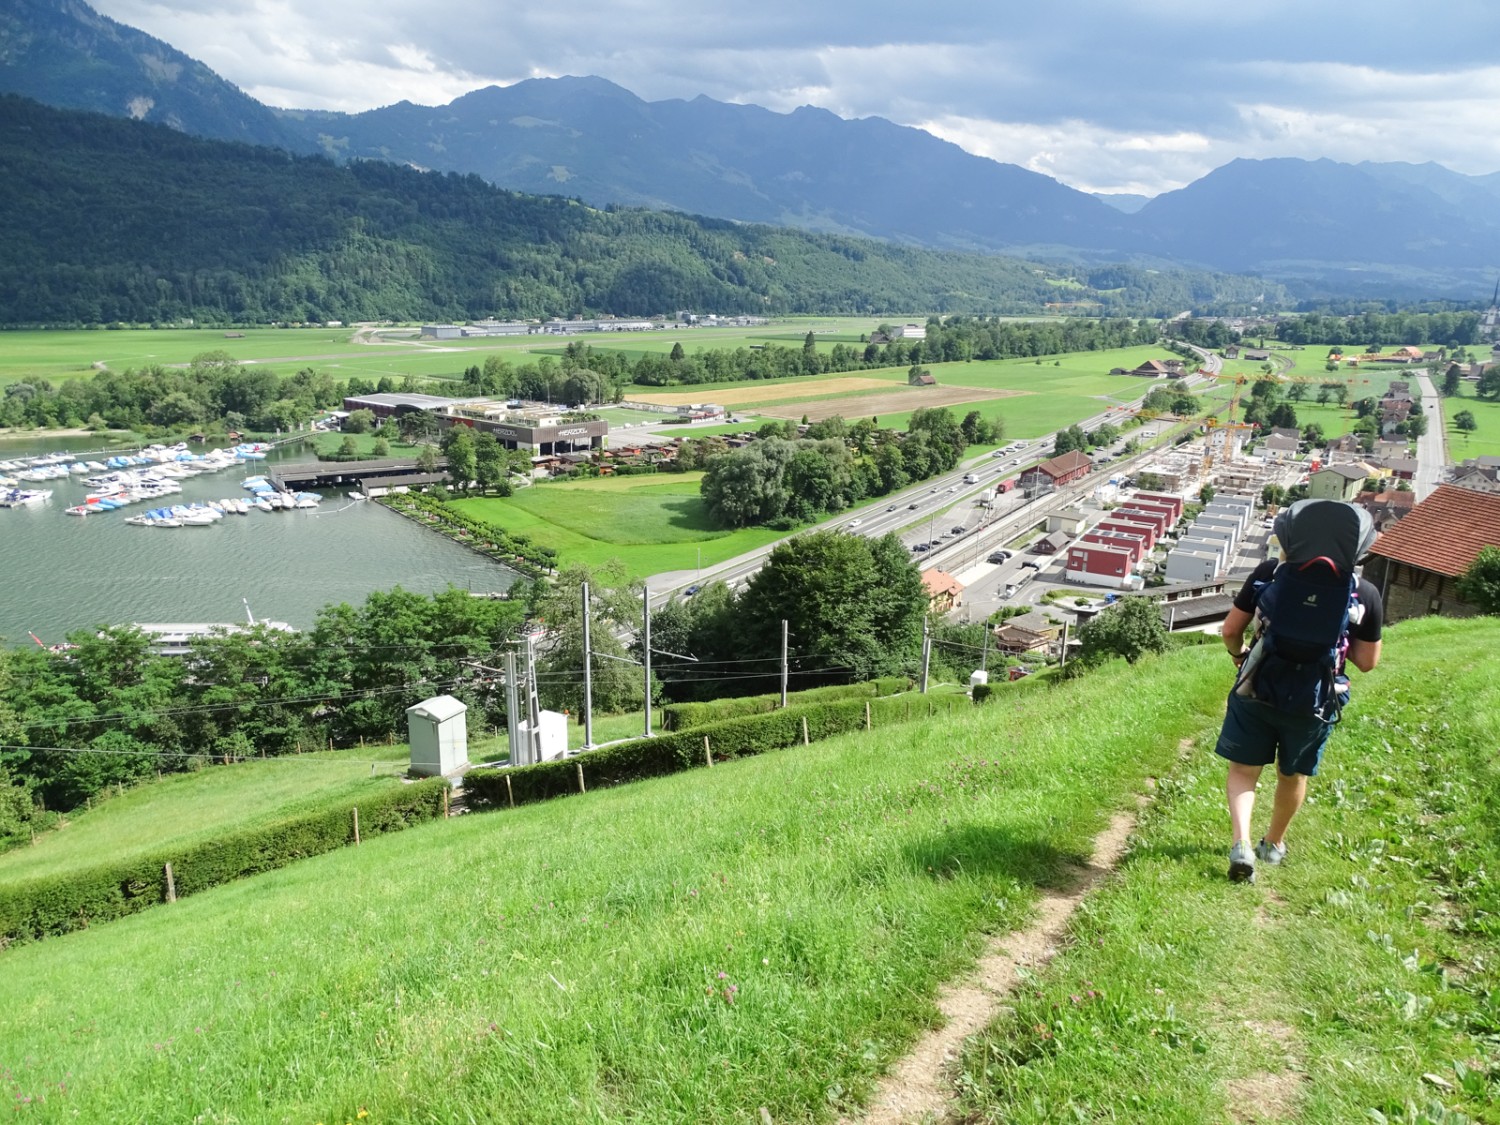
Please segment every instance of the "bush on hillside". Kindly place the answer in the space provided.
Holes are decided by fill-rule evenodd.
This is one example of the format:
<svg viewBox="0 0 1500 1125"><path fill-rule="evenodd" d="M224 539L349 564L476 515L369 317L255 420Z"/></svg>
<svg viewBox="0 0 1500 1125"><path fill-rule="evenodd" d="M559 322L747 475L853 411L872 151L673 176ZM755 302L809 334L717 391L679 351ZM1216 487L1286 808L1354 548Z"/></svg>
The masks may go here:
<svg viewBox="0 0 1500 1125"><path fill-rule="evenodd" d="M682 731L730 718L771 712L780 709L780 693L766 693L761 695L721 699L703 702L671 704L662 709L662 726L667 731ZM883 677L858 683L809 689L788 695L788 705L794 707L807 703L824 702L840 699L878 697L892 695L911 689L911 681L905 677Z"/></svg>
<svg viewBox="0 0 1500 1125"><path fill-rule="evenodd" d="M172 863L176 895L180 897L342 847L354 841L351 805L340 802L337 806L250 827L226 836L77 871L31 879L0 888L0 946L57 935L131 914L166 901L165 864ZM359 800L361 838L400 830L443 815L445 780L432 779L411 785L403 785Z"/></svg>
<svg viewBox="0 0 1500 1125"><path fill-rule="evenodd" d="M586 788L608 787L705 766L704 738L715 762L787 748L802 742L804 719L810 742L864 728L865 707L869 705L871 725L907 721L973 705L966 694L906 695L834 701L721 720L716 723L597 749L569 758L506 770L473 769L464 777L464 794L471 807L521 805L578 792L578 771L581 766Z"/></svg>

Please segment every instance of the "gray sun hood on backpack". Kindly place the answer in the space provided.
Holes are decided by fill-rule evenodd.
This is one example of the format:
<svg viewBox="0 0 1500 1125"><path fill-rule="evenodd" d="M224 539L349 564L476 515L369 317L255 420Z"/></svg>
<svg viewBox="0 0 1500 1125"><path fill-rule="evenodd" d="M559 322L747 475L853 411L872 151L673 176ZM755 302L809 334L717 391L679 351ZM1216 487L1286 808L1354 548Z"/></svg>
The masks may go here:
<svg viewBox="0 0 1500 1125"><path fill-rule="evenodd" d="M1299 563L1320 557L1332 559L1345 574L1351 572L1373 544L1376 534L1370 514L1363 508L1346 502L1323 499L1305 499L1295 502L1277 515L1273 529L1286 561Z"/></svg>

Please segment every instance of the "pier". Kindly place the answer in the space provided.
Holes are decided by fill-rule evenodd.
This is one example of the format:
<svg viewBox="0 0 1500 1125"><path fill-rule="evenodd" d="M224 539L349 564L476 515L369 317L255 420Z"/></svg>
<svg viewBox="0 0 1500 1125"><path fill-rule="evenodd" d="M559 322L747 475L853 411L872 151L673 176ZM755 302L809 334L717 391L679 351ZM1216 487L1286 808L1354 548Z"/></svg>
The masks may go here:
<svg viewBox="0 0 1500 1125"><path fill-rule="evenodd" d="M293 492L320 489L356 490L367 493L372 488L410 487L444 483L447 479L446 458L438 458L436 471L424 472L414 459L390 459L349 462L324 462L274 469L266 474L268 480L280 490Z"/></svg>

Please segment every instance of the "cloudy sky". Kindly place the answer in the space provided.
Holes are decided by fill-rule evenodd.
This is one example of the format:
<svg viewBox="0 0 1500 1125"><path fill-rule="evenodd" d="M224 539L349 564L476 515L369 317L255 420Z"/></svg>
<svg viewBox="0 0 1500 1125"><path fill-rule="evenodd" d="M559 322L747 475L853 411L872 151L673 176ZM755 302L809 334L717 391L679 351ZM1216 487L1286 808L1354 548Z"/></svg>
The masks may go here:
<svg viewBox="0 0 1500 1125"><path fill-rule="evenodd" d="M916 4L877 0L771 0L716 6L672 0L573 0L569 4L472 0L90 0L105 15L163 38L270 105L356 111L402 100L439 105L480 86L562 75L601 75L650 100L707 96L785 111L810 103L846 117L876 116L928 130L978 154L1027 167L1082 189L1153 194L1180 186L1239 156L1436 161L1470 175L1500 171L1500 5L1490 0L1239 0L997 0Z"/></svg>

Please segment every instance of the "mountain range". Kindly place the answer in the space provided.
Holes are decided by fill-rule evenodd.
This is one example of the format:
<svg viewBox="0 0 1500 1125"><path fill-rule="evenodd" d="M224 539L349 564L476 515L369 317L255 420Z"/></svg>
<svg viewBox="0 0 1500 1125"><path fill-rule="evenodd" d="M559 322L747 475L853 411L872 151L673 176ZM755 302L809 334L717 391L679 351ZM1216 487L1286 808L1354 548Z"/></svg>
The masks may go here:
<svg viewBox="0 0 1500 1125"><path fill-rule="evenodd" d="M1500 174L1468 177L1433 164L1286 159L1235 160L1182 189L1154 197L1096 197L1029 170L980 157L925 132L877 118L849 120L807 105L788 113L700 98L649 102L597 76L539 79L477 90L436 108L404 102L356 114L271 109L168 44L98 14L81 0L10 0L0 19L0 89L51 104L158 122L192 134L327 155L337 161L382 160L434 171L474 173L507 190L570 196L596 206L624 205L872 238L918 246L1090 263L1113 261L1259 274L1307 295L1452 296L1479 300L1500 267Z"/></svg>

